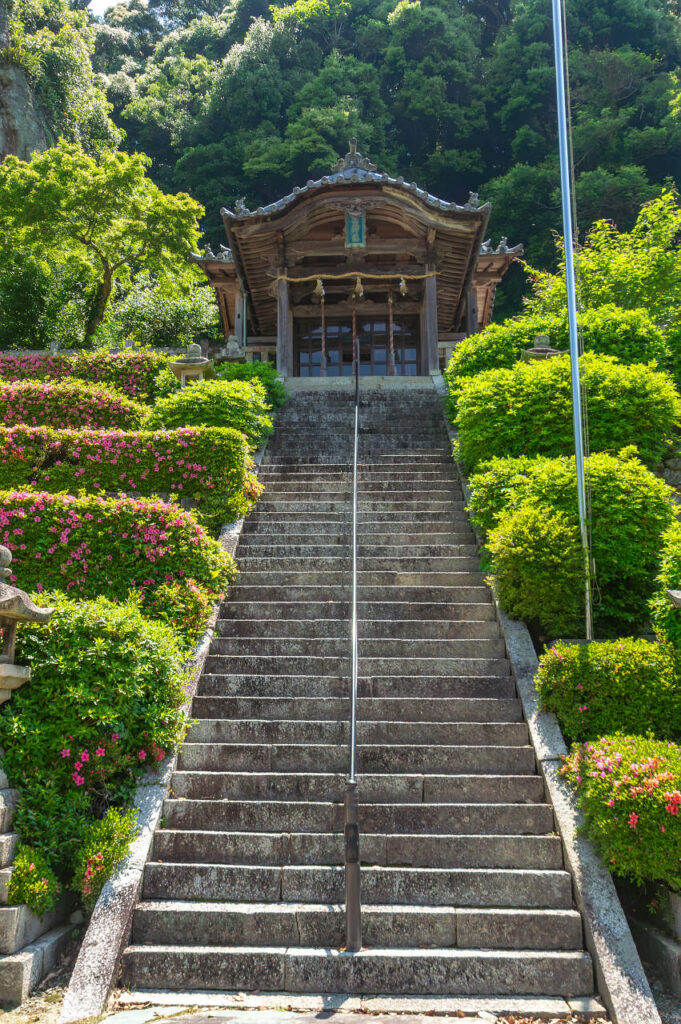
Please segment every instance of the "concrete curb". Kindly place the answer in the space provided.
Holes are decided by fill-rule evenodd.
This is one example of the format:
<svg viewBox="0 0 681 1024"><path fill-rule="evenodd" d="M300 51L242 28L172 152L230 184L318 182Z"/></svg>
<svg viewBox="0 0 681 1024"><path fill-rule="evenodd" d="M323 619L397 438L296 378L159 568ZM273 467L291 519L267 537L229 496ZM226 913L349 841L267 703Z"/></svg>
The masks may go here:
<svg viewBox="0 0 681 1024"><path fill-rule="evenodd" d="M538 764L550 798L562 843L565 863L572 876L575 900L583 920L586 946L593 959L598 989L614 1024L661 1024L661 1019L612 878L591 842L580 833L585 821L577 808L574 792L559 775L560 764L567 750L555 713L543 712L534 679L539 664L530 635L524 623L511 620L500 607L494 594L496 608ZM462 466L458 464L466 503L470 505L471 491ZM434 376L433 381L439 396L446 397L447 389L443 378ZM455 433L445 415L449 438L454 441ZM482 542L476 530L477 543Z"/></svg>
<svg viewBox="0 0 681 1024"><path fill-rule="evenodd" d="M144 870L176 766L178 753L176 750L163 764L159 772L148 769L138 785L134 800L139 834L119 868L105 884L93 912L78 955L61 1011L60 1024L64 1024L100 1016L106 1009L109 996L114 986L122 955L130 934L134 910L139 898ZM212 638L222 602L215 602L206 630L196 646L188 665L189 674L184 710L189 714ZM241 519L222 527L218 541L229 554L234 555L245 521ZM267 445L266 441L254 456L256 474L260 468Z"/></svg>

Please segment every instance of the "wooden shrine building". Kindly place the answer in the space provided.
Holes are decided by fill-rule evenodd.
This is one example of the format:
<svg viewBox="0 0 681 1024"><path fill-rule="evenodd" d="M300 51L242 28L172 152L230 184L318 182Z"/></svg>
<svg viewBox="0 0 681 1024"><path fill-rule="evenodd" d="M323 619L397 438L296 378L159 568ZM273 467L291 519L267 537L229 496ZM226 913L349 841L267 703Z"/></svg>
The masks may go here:
<svg viewBox="0 0 681 1024"><path fill-rule="evenodd" d="M275 358L282 376L351 376L354 340L358 342L362 375L425 375L444 365L457 341L490 323L496 287L522 246L509 249L504 238L496 250L484 239L491 205L480 205L474 192L463 206L438 199L412 183L378 172L374 164L357 152L354 139L349 152L326 176L297 188L279 201L250 212L241 201L234 211L221 210L228 242L217 255L209 249L191 258L202 266L218 296L225 336L235 335L247 360Z"/></svg>

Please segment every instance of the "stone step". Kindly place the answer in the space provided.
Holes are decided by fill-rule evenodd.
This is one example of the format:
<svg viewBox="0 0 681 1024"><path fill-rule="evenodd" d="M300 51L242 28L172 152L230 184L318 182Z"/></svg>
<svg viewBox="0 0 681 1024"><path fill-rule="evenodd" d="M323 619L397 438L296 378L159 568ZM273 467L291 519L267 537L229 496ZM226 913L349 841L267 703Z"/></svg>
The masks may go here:
<svg viewBox="0 0 681 1024"><path fill-rule="evenodd" d="M388 676L358 677L358 692L360 700L372 697L384 699L419 698L424 704L430 700L488 698L493 700L513 698L515 694L515 680L510 676L499 677L453 676L422 676ZM347 697L351 688L348 676L327 677L274 675L214 675L203 673L201 681L201 696L293 698Z"/></svg>
<svg viewBox="0 0 681 1024"><path fill-rule="evenodd" d="M413 774L391 775L383 774L365 775L360 779L360 823L365 805L390 803L441 804L521 804L540 803L546 799L541 776L521 775L417 775ZM191 800L214 800L343 802L346 787L346 776L341 773L249 773L229 771L216 772L190 771L175 771L172 782L172 792L175 798Z"/></svg>
<svg viewBox="0 0 681 1024"><path fill-rule="evenodd" d="M361 621L368 622L370 616L379 622L412 620L416 623L435 621L459 623L487 621L496 623L495 611L489 588L480 588L480 601L464 603L416 601L411 602L391 601L358 601L358 616ZM232 599L221 606L220 613L223 621L242 620L280 619L290 621L297 619L307 621L328 619L349 621L351 605L349 600L307 600L303 597L297 601L275 600L261 602L242 600L237 586L233 589Z"/></svg>
<svg viewBox="0 0 681 1024"><path fill-rule="evenodd" d="M387 489L395 483L403 484L407 487L417 487L424 483L433 482L436 486L448 483L460 483L460 476L453 465L427 469L419 469L407 467L401 469L378 469L362 467L358 471L358 480L361 486L374 483ZM335 469L324 469L320 467L314 472L296 467L262 467L258 478L269 487L283 482L294 484L311 484L316 482L325 487L329 484L341 486L347 486L354 478L352 463Z"/></svg>
<svg viewBox="0 0 681 1024"><path fill-rule="evenodd" d="M191 902L181 901L143 902L135 911L131 941L136 945L173 945L180 935L184 946L261 946L341 948L345 941L345 914L343 905L288 903ZM580 949L583 945L580 914L572 910L505 910L398 906L362 905L362 934L364 947L373 948L478 948L552 950Z"/></svg>
<svg viewBox="0 0 681 1024"><path fill-rule="evenodd" d="M341 558L349 560L351 556L351 543L350 538L337 539L320 537L319 542L301 543L296 540L277 543L268 543L269 535L262 537L253 533L239 548L240 552L239 564L243 565L245 559L255 557L272 559L305 557L310 558ZM378 565L382 559L395 560L403 556L410 559L425 558L451 558L476 556L478 549L471 533L470 540L453 543L425 543L416 545L402 542L401 538L396 536L392 544L388 543L379 544L358 543L357 549L360 565L362 559Z"/></svg>
<svg viewBox="0 0 681 1024"><path fill-rule="evenodd" d="M442 616L446 617L452 605L458 606L463 603L473 604L492 603L491 593L487 585L417 586L410 585L380 586L359 584L358 599L360 604L365 602L372 606L377 602L384 603L439 605L443 607ZM350 586L297 585L292 583L284 585L248 584L238 582L230 592L236 602L287 602L350 602ZM429 610L428 617L436 617Z"/></svg>
<svg viewBox="0 0 681 1024"><path fill-rule="evenodd" d="M493 620L464 620L358 619L358 633L360 640L395 637L404 640L427 640L494 639L500 636L498 624ZM286 619L280 618L220 618L216 624L216 635L226 637L318 637L341 638L348 642L350 630L349 618Z"/></svg>
<svg viewBox="0 0 681 1024"><path fill-rule="evenodd" d="M361 807L361 834L378 833L398 834L416 832L456 834L492 833L517 835L550 833L554 827L553 813L550 805L533 803L437 803L429 804L407 803L363 803ZM163 806L167 827L183 829L188 828L247 831L344 832L344 807L341 802L302 800L248 800L168 798Z"/></svg>
<svg viewBox="0 0 681 1024"><path fill-rule="evenodd" d="M359 496L358 507L360 513L384 513L396 512L425 514L429 516L435 514L447 514L453 511L464 511L464 499L452 500L445 496L430 499L425 495L420 498L401 498L391 496L382 501ZM346 509L349 515L351 506L349 501L342 499L334 500L312 497L307 501L293 496L289 498L265 491L265 497L259 501L257 515L268 513L301 513L305 515L325 513L340 513Z"/></svg>
<svg viewBox="0 0 681 1024"><path fill-rule="evenodd" d="M439 660L451 658L500 659L506 657L505 643L502 638L480 639L446 639L372 638L360 637L360 657L380 659L389 658L409 659L432 658ZM330 657L349 657L349 637L258 637L233 635L221 636L214 637L210 647L210 655L241 657L248 656L272 657L277 656L295 657L300 656L316 657L325 660Z"/></svg>
<svg viewBox="0 0 681 1024"><path fill-rule="evenodd" d="M363 866L361 882L363 902L380 905L400 903L429 906L497 907L572 909L571 879L566 871L464 868L453 869ZM243 902L283 901L325 903L345 902L344 867L303 865L265 866L149 862L145 871L142 899L236 900Z"/></svg>
<svg viewBox="0 0 681 1024"><path fill-rule="evenodd" d="M471 537L470 521L467 514L452 513L451 517L447 516L439 518L427 517L425 522L416 521L411 517L395 517L391 520L376 521L359 517L358 542L372 544L376 541L384 545L435 542L442 543L461 542L460 538ZM276 534L277 543L296 538L299 543L322 535L326 539L346 538L350 542L352 527L352 520L350 515L335 519L323 514L318 520L313 517L289 516L284 519L267 514L255 520L255 512L245 520L240 540L251 544L251 538L258 537L268 544L267 535Z"/></svg>
<svg viewBox="0 0 681 1024"><path fill-rule="evenodd" d="M359 698L358 703L358 718L360 722L387 721L407 723L425 722L522 722L522 712L520 701L515 699L459 698L394 698ZM348 720L350 711L349 697L252 696L236 697L221 695L202 695L194 698L192 714L197 719L254 719L320 721L342 722Z"/></svg>
<svg viewBox="0 0 681 1024"><path fill-rule="evenodd" d="M292 675L339 676L348 674L348 656L278 655L225 655L209 654L204 664L204 670L210 674L279 674ZM509 662L505 658L401 657L371 657L360 654L359 670L364 675L448 675L505 676L510 674ZM493 641L481 641L488 644Z"/></svg>
<svg viewBox="0 0 681 1024"><path fill-rule="evenodd" d="M560 870L564 867L561 840L557 835L489 835L415 834L387 835L378 833L361 835L361 859L363 864L372 865L454 868L499 868ZM344 841L342 835L325 833L262 833L229 831L173 830L164 828L155 833L152 860L180 863L271 865L342 865L344 861Z"/></svg>
<svg viewBox="0 0 681 1024"><path fill-rule="evenodd" d="M460 571L375 571L359 570L358 575L358 587L461 587L481 585L485 579L485 573L472 569L464 569ZM273 586L282 585L302 586L306 584L313 586L326 583L329 589L346 583L351 575L349 568L341 570L310 570L276 569L244 570L239 572L239 583L244 586L263 585Z"/></svg>
<svg viewBox="0 0 681 1024"><path fill-rule="evenodd" d="M405 744L484 745L525 745L528 738L527 725L523 722L451 722L423 721L418 723L389 721L358 721L357 726L358 742L364 745ZM253 719L234 721L219 719L199 719L190 727L188 735L191 742L240 743L295 743L346 744L349 739L349 722Z"/></svg>
<svg viewBox="0 0 681 1024"><path fill-rule="evenodd" d="M477 774L535 774L536 766L533 748L529 745L507 744L479 745L463 742L459 744L359 744L357 750L359 773L387 773L414 772L446 774L472 773ZM179 765L183 770L206 771L223 770L289 772L317 771L322 764L327 772L345 772L348 768L348 751L344 744L304 743L231 742L199 742L192 740L183 745L179 757Z"/></svg>
<svg viewBox="0 0 681 1024"><path fill-rule="evenodd" d="M273 558L256 553L241 554L238 561L241 576L248 580L251 573L268 573L275 572L280 575L284 573L298 579L297 573L313 573L316 579L322 571L330 577L330 582L343 579L352 571L351 550L331 554L291 555ZM420 578L423 574L440 573L474 573L476 581L481 578L479 559L474 551L463 555L404 557L395 556L381 557L374 555L358 557L359 579L365 579L367 572L372 582L376 574L395 573L400 579L406 574L417 574Z"/></svg>

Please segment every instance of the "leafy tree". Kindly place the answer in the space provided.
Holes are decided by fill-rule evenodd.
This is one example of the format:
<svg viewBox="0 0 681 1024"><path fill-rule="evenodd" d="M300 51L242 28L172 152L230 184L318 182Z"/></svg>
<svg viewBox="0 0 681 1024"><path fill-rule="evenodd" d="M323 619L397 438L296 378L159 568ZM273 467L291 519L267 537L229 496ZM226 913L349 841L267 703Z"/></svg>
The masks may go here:
<svg viewBox="0 0 681 1024"><path fill-rule="evenodd" d="M14 235L23 244L37 250L51 247L68 249L74 264L94 280L84 332L85 341L90 339L104 318L115 281L129 284L132 271L154 273L162 287L178 288L196 278L196 270L185 263L186 253L198 243L198 218L203 210L187 195L165 195L145 174L150 161L144 156L105 151L97 162L78 147L62 141L54 148L25 162L9 156L0 167L0 218L6 244L11 246Z"/></svg>

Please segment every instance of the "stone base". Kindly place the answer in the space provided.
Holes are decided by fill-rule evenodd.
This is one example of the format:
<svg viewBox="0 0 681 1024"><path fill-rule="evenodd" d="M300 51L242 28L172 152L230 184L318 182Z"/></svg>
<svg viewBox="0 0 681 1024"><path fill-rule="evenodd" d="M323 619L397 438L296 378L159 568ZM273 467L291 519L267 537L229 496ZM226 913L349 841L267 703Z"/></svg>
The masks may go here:
<svg viewBox="0 0 681 1024"><path fill-rule="evenodd" d="M677 996L681 997L681 942L667 935L650 923L635 917L628 917L629 923L637 946L643 958L652 963L663 979L667 987Z"/></svg>
<svg viewBox="0 0 681 1024"><path fill-rule="evenodd" d="M43 936L17 953L0 958L0 1004L6 1007L15 1006L21 1004L46 975L56 966L69 941L73 928L69 925L63 925L53 929Z"/></svg>

